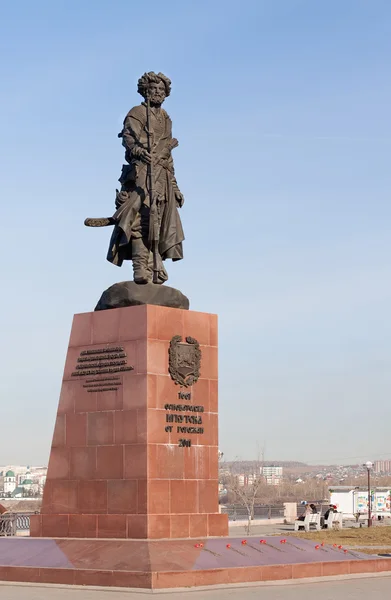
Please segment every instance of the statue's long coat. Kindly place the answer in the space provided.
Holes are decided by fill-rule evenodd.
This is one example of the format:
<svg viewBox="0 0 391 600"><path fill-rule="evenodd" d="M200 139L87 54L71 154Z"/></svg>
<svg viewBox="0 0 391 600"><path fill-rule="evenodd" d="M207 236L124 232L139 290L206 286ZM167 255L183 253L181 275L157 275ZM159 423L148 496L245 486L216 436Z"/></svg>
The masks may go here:
<svg viewBox="0 0 391 600"><path fill-rule="evenodd" d="M147 183L147 165L137 157L137 152L142 148L147 149L146 115L146 107L144 103L130 110L125 119L123 130L121 134L126 151L125 156L129 164L124 166L120 181L122 185L121 191L127 192L124 202L119 206L113 217L116 224L110 242L107 260L118 266L122 265L123 260L132 260L131 236L133 226L138 217L142 204L149 206L149 191ZM172 130L172 122L165 110L150 108L150 129L152 133L153 178L154 192L159 201L160 209L160 229L159 252L163 260L169 258L173 260L179 260L183 258L182 243L184 239L184 235L178 209L178 204L175 193L179 191L176 182L171 151L173 145Z"/></svg>

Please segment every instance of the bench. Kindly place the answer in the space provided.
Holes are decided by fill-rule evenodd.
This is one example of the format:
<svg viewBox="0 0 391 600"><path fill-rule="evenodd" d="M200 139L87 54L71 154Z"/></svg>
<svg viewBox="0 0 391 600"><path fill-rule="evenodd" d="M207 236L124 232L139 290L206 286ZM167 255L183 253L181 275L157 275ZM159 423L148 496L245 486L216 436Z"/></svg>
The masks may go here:
<svg viewBox="0 0 391 600"><path fill-rule="evenodd" d="M310 531L311 526L315 527L317 531L321 531L321 525L320 521L321 517L320 514L311 514L311 513L306 515L304 520L295 520L294 531L299 531L299 529L303 527L306 532Z"/></svg>
<svg viewBox="0 0 391 600"><path fill-rule="evenodd" d="M342 513L333 512L329 512L328 519L325 519L324 523L324 527L328 529L342 529L343 522Z"/></svg>

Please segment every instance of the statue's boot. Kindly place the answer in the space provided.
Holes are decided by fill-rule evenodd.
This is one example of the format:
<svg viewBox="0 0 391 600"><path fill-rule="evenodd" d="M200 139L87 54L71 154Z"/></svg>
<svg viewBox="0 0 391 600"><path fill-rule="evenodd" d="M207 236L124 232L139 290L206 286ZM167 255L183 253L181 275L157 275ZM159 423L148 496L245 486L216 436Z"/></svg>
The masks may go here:
<svg viewBox="0 0 391 600"><path fill-rule="evenodd" d="M149 260L148 265L153 277L153 282L157 284L161 284L165 283L168 279L168 275L166 270L161 259L160 254L158 257L158 274L156 282L155 279L155 274L153 270L153 255L151 251L149 258Z"/></svg>
<svg viewBox="0 0 391 600"><path fill-rule="evenodd" d="M152 273L149 267L150 252L148 248L145 244L142 238L132 238L132 250L133 272L134 279L135 283L140 284L145 284L152 281Z"/></svg>

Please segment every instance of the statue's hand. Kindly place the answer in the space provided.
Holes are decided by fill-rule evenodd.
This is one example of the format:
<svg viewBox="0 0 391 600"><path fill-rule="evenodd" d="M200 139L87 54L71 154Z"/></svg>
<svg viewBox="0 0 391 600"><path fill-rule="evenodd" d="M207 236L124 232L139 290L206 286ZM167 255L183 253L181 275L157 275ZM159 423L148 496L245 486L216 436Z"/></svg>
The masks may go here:
<svg viewBox="0 0 391 600"><path fill-rule="evenodd" d="M143 162L147 164L151 164L152 160L151 155L147 150L144 149L140 151L139 157Z"/></svg>
<svg viewBox="0 0 391 600"><path fill-rule="evenodd" d="M178 190L175 194L176 200L180 208L183 206L185 200L183 194Z"/></svg>

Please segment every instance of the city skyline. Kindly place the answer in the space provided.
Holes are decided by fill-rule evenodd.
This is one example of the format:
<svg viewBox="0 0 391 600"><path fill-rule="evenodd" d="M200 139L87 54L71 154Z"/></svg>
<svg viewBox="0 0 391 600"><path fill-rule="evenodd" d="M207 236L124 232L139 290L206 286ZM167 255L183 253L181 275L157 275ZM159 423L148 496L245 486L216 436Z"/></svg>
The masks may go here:
<svg viewBox="0 0 391 600"><path fill-rule="evenodd" d="M96 0L93 11L84 3L16 0L3 6L0 43L3 51L1 103L0 186L3 203L1 234L3 290L0 302L2 428L0 458L46 464L49 456L64 363L73 314L92 311L103 291L114 283L131 278L130 266L119 270L106 261L107 231L90 231L82 225L86 216L112 214L124 151L117 136L128 109L139 101L137 79L147 70L163 71L172 79L172 92L165 104L180 145L175 151L176 172L186 201L181 213L186 234L184 260L170 266L170 283L189 297L192 310L219 314L220 448L228 460L240 456L256 459L259 445L266 445L266 458L292 457L307 462L363 462L387 456L391 379L390 269L391 227L389 148L391 140L389 71L391 6L385 0L314 3L309 0L257 0L186 3L150 1L151 18L145 21L145 7L118 0L114 6L103 0ZM141 24L129 34L129 22ZM174 33L163 40L162 29Z"/></svg>

